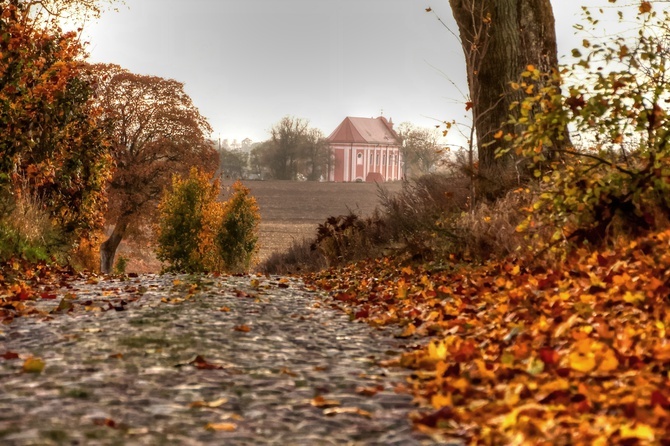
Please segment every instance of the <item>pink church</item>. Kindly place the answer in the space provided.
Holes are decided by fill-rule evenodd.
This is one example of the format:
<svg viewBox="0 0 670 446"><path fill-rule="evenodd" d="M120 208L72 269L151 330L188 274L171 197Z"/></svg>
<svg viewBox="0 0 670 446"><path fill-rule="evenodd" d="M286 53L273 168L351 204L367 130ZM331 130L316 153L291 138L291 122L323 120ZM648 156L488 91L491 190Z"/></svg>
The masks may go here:
<svg viewBox="0 0 670 446"><path fill-rule="evenodd" d="M342 182L352 182L356 181L375 182L395 181L403 179L403 163L400 138L394 130L392 121L382 116L375 118L346 117L328 138L329 144L333 158L333 167L329 174L329 181Z"/></svg>

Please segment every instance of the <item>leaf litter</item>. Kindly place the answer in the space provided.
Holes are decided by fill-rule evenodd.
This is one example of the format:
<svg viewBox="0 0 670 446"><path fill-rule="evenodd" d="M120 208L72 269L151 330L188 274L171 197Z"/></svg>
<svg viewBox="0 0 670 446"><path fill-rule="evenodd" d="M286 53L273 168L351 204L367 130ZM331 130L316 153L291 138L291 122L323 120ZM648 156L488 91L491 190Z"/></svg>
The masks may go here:
<svg viewBox="0 0 670 446"><path fill-rule="evenodd" d="M649 443L670 444L670 230L632 241L620 241L615 247L598 251L579 249L563 261L511 259L476 265L409 265L387 258L365 261L339 269L333 269L313 274L306 279L313 287L329 291L333 299L332 306L348 313L352 319L378 326L399 326L398 338L414 341L414 346L395 359L385 361L388 366L397 365L412 370L408 383L419 409L411 415L417 430L442 438L452 438L475 444L626 444Z"/></svg>

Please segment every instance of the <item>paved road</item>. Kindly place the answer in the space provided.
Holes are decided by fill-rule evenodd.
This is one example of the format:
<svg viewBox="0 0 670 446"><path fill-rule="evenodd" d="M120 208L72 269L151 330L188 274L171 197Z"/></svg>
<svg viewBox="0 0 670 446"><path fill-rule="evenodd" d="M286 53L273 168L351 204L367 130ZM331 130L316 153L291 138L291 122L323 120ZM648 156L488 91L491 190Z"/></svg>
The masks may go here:
<svg viewBox="0 0 670 446"><path fill-rule="evenodd" d="M194 278L150 275L127 280L75 280L47 290L36 304L44 316L18 318L0 328L0 443L6 445L59 444L120 444L331 445L410 445L433 444L412 431L406 414L413 409L410 395L400 392L394 383L403 383L403 372L382 368L378 361L392 358L399 350L398 341L388 333L349 321L347 316L328 307L329 303L294 280L247 277ZM30 355L42 359L46 365L41 373L26 373L23 366Z"/></svg>

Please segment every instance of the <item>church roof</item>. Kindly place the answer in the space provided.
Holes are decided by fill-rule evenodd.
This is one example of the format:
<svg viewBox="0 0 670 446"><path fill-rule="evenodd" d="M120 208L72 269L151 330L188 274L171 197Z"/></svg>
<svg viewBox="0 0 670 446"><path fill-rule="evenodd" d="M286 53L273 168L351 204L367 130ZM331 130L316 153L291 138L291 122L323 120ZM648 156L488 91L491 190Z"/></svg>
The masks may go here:
<svg viewBox="0 0 670 446"><path fill-rule="evenodd" d="M332 133L328 138L330 143L363 143L372 144L395 145L400 144L399 138L397 134L393 129L393 123L386 120L385 116L374 118L346 117L342 122Z"/></svg>

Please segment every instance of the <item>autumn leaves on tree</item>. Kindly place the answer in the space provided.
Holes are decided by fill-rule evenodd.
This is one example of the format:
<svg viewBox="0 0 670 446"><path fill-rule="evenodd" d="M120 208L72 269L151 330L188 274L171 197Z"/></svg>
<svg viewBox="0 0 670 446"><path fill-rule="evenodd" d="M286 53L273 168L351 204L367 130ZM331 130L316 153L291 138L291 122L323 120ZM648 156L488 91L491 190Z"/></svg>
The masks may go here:
<svg viewBox="0 0 670 446"><path fill-rule="evenodd" d="M208 138L211 128L178 81L152 76L135 74L115 65L88 65L77 32L63 33L59 27L60 19L76 20L97 16L108 2L93 0L54 0L32 1L5 0L1 2L0 41L0 120L3 126L0 143L0 204L8 217L0 220L0 256L22 255L32 242L43 245L31 250L42 260L57 258L62 262L79 251L81 266L95 268L94 255L100 245L100 267L103 272L111 273L117 247L129 229L145 226L154 220L156 207L165 189L170 187L173 174L186 175L193 166L213 173L218 164L217 153ZM52 234L46 239L46 228L34 229L18 214L27 210L40 215ZM101 244L103 224L113 228L109 237ZM41 238L25 235L36 231L43 233Z"/></svg>
<svg viewBox="0 0 670 446"><path fill-rule="evenodd" d="M152 76L133 74L115 65L95 65L91 67L98 85L96 90L102 121L110 132L111 153L116 163L116 168L109 187L110 204L107 214L108 224L115 225L112 234L101 246L101 269L105 272L111 272L116 250L129 226L149 222L164 189L170 185L172 175L176 173L186 174L192 166L199 166L213 173L219 163L215 151L207 137L212 130L183 89L183 84L176 81Z"/></svg>

